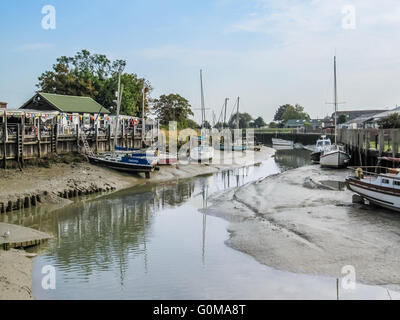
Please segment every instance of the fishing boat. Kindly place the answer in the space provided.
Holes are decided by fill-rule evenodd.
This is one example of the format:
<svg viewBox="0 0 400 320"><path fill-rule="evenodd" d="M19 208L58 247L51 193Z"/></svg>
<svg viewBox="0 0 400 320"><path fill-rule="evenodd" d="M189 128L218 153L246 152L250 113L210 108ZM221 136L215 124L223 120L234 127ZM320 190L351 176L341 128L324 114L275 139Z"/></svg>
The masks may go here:
<svg viewBox="0 0 400 320"><path fill-rule="evenodd" d="M337 84L336 61L336 55L334 58L334 96L335 116L334 114L335 120L335 143L330 150L325 150L321 152L320 159L320 163L321 167L338 168L342 168L347 167L351 159L350 155L345 152L337 143L337 113L338 109L337 88Z"/></svg>
<svg viewBox="0 0 400 320"><path fill-rule="evenodd" d="M292 141L275 138L272 138L272 144L275 146L279 146L294 147L294 142Z"/></svg>
<svg viewBox="0 0 400 320"><path fill-rule="evenodd" d="M346 182L347 188L357 194L371 203L393 210L400 211L400 169L398 169L376 166L374 167L351 167L355 172L354 176L347 177ZM387 158L388 161L400 163L400 158Z"/></svg>
<svg viewBox="0 0 400 320"><path fill-rule="evenodd" d="M350 155L343 151L340 146L336 145L335 145L328 151L323 151L320 157L320 164L322 167L331 168L346 168L349 163L351 159Z"/></svg>
<svg viewBox="0 0 400 320"><path fill-rule="evenodd" d="M331 150L332 146L331 140L324 135L319 139L318 139L315 146L314 151L311 155L311 159L313 163L320 163L320 157L323 152Z"/></svg>

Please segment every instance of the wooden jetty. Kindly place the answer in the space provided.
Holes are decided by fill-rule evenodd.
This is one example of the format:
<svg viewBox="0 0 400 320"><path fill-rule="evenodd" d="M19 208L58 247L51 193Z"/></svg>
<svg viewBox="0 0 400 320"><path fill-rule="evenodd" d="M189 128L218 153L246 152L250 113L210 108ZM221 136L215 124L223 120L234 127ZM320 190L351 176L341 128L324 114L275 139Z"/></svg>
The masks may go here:
<svg viewBox="0 0 400 320"><path fill-rule="evenodd" d="M2 223L0 223L0 249L8 250L12 248L25 248L34 246L42 243L52 238L52 236L46 233L29 228L17 225ZM5 232L9 232L9 236L4 237Z"/></svg>

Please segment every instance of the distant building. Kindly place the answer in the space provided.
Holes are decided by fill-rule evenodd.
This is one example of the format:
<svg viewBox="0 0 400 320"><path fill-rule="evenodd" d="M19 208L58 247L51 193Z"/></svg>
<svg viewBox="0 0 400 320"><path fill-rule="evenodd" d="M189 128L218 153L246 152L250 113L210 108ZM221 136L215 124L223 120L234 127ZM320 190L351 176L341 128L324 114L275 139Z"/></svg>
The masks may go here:
<svg viewBox="0 0 400 320"><path fill-rule="evenodd" d="M357 118L368 115L372 114L376 114L381 113L387 111L385 110L380 109L376 110L363 110L343 111L337 111L337 118L342 117L340 116L345 115L347 120L347 121L351 121ZM335 117L335 113L333 113L331 117L333 120Z"/></svg>
<svg viewBox="0 0 400 320"><path fill-rule="evenodd" d="M0 102L0 109L7 109L7 103L5 102Z"/></svg>
<svg viewBox="0 0 400 320"><path fill-rule="evenodd" d="M378 128L379 127L378 122L383 118L388 116L393 113L399 113L400 115L400 107L399 107L392 110L383 111L376 113L378 112L372 112L368 114L365 114L356 118L346 122L346 123L339 125L339 128L356 129Z"/></svg>
<svg viewBox="0 0 400 320"><path fill-rule="evenodd" d="M319 130L323 127L322 122L323 124L322 120L314 119L308 120L304 120L290 119L292 120L288 120L285 124L285 127L288 128L303 130L311 130L316 131L314 130Z"/></svg>
<svg viewBox="0 0 400 320"><path fill-rule="evenodd" d="M66 114L81 114L79 115L88 114L110 114L110 111L105 108L98 103L90 97L74 96L63 95L44 93L39 92L24 104L20 109L40 111L40 112L55 111Z"/></svg>

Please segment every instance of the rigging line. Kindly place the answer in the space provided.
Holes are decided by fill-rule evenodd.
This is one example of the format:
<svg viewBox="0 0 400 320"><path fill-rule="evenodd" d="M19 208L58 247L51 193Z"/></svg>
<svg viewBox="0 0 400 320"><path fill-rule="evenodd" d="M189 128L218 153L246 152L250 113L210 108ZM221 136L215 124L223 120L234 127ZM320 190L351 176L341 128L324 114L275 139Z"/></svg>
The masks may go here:
<svg viewBox="0 0 400 320"><path fill-rule="evenodd" d="M229 123L232 118L234 112L237 106L237 99L236 101L232 109L232 110L231 114L229 118Z"/></svg>

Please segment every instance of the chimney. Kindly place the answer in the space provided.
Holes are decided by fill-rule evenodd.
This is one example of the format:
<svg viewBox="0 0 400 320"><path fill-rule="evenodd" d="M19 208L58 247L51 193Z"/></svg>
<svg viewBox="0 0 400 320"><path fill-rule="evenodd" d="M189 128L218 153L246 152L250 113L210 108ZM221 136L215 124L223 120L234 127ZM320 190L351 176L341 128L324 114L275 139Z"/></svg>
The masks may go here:
<svg viewBox="0 0 400 320"><path fill-rule="evenodd" d="M7 103L3 102L0 102L0 109L7 109Z"/></svg>

